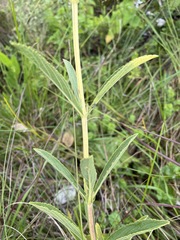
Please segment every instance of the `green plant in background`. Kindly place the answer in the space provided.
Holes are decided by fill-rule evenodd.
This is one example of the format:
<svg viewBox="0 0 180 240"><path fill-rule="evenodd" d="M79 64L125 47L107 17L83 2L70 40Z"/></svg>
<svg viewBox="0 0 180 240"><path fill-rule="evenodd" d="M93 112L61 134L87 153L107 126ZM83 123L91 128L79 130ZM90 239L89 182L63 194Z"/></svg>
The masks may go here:
<svg viewBox="0 0 180 240"><path fill-rule="evenodd" d="M12 43L16 48L38 67L45 76L52 81L64 96L69 103L76 111L80 115L82 124L83 157L80 162L80 167L84 185L83 187L79 184L79 180L71 174L71 172L56 158L48 152L40 149L35 149L35 151L49 163L72 184L72 186L76 189L85 205L89 230L89 234L86 235L83 231L83 226L80 212L80 218L81 222L78 227L75 222L52 205L40 202L30 202L30 204L59 221L70 233L75 239L80 239L103 240L101 239L115 240L132 239L133 236L155 230L169 223L168 221L151 219L145 216L137 221L120 227L112 233L107 234L103 234L100 225L95 222L93 209L93 205L95 198L103 183L117 163L122 161L122 156L133 141L137 135L130 136L117 147L105 165L100 175L98 176L95 168L93 156L89 154L88 119L92 111L101 100L106 93L124 76L132 70L142 64L152 59L157 57L157 55L148 55L134 59L119 69L111 76L108 79L101 88L92 102L89 107L85 101L80 59L80 53L78 27L78 0L71 0L72 8L73 32L74 53L75 59L75 70L69 61L65 60L64 61L69 77L69 82L49 63L46 60L43 56L33 49L22 44ZM110 121L108 117L104 117L104 121L107 126L107 131L113 133L115 127ZM109 217L111 224L116 214L116 212ZM117 228L117 224L114 223L113 227Z"/></svg>
<svg viewBox="0 0 180 240"><path fill-rule="evenodd" d="M4 78L6 82L6 86L8 86L8 90L12 93L15 90L19 90L18 78L19 78L20 71L20 67L17 59L14 55L10 58L6 55L4 53L0 52L0 65L3 73L5 77L6 78Z"/></svg>
<svg viewBox="0 0 180 240"><path fill-rule="evenodd" d="M180 106L180 100L178 99L176 100L175 92L171 86L170 85L167 89L167 94L164 104L164 118L167 118L172 116L174 112L178 111Z"/></svg>

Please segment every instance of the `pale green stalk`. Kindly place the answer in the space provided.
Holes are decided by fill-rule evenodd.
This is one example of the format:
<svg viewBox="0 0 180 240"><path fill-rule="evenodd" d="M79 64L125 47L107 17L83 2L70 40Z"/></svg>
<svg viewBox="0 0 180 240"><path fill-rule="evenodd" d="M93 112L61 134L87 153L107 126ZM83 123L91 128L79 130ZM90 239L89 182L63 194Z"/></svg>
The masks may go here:
<svg viewBox="0 0 180 240"><path fill-rule="evenodd" d="M78 23L78 0L71 0L72 6L72 11L73 31L73 40L74 48L75 64L77 80L79 98L81 103L82 109L82 113L81 117L82 125L83 145L83 158L88 158L89 156L89 151L88 132L88 128L87 115L88 115L85 102L84 95L81 66L80 59L79 42ZM92 240L96 240L95 229L94 223L93 204L88 202L87 204L88 220L90 235Z"/></svg>
<svg viewBox="0 0 180 240"><path fill-rule="evenodd" d="M88 134L87 114L87 112L85 104L84 94L82 78L81 65L80 61L79 42L78 23L78 0L71 0L72 4L72 11L73 29L73 41L74 47L75 65L76 70L77 82L78 88L79 98L81 102L83 115L81 116L82 124L83 142L83 157L88 159L89 155Z"/></svg>

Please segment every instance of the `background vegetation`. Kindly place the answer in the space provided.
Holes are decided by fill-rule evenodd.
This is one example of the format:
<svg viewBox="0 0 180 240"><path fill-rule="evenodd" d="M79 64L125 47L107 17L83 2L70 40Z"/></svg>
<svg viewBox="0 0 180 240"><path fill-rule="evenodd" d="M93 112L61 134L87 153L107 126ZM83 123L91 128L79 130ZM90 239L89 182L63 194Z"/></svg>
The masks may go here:
<svg viewBox="0 0 180 240"><path fill-rule="evenodd" d="M100 173L107 159L122 140L134 133L139 133L138 137L124 157L123 164L117 167L104 184L96 200L95 215L101 225L107 232L117 228L119 224L128 223L144 215L148 215L153 218L170 220L171 224L149 235L149 239L179 239L180 229L178 224L180 203L179 181L180 177L180 159L178 151L179 143L179 114L180 102L178 92L179 81L180 21L180 5L175 1L146 1L139 5L129 0L119 1L81 0L79 21L83 76L87 101L91 103L98 89L117 68L134 58L146 54L159 54L158 58L136 69L120 81L116 85L103 99L96 110L92 111L91 122L89 127L90 137L90 151L94 156L96 165ZM78 157L82 156L81 147L81 122L64 99L57 96L58 90L45 79L34 66L11 46L10 41L16 41L30 45L43 52L47 59L54 64L63 75L67 75L64 64L63 59L69 60L74 64L72 40L71 9L68 1L32 0L23 1L17 0L7 2L2 0L0 4L2 10L0 14L0 127L0 177L1 187L0 210L0 239L66 239L66 234L53 220L26 204L15 204L19 202L40 201L57 204L54 200L55 195L59 189L67 186L67 182L48 165L44 169L43 160L33 151L35 147L46 149L56 155L73 173L75 169L74 159L78 150ZM78 207L76 198L58 207L78 222L77 213ZM148 235L134 238L135 239L148 239Z"/></svg>

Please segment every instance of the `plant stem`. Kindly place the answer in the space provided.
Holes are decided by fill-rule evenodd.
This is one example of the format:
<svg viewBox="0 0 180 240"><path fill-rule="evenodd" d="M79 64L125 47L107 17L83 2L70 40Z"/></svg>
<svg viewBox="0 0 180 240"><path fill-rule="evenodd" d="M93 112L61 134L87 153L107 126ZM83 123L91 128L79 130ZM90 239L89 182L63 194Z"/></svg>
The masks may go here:
<svg viewBox="0 0 180 240"><path fill-rule="evenodd" d="M73 30L73 40L74 50L75 62L77 81L79 97L81 103L82 109L82 113L81 117L82 127L83 147L83 158L88 158L89 156L89 150L88 131L88 124L87 117L88 113L86 107L84 96L84 92L82 79L82 75L80 59L79 42L78 23L78 0L71 0L72 6L72 10ZM95 230L94 223L93 207L93 203L91 201L90 204L87 200L87 202L88 221L90 234L92 240L96 240Z"/></svg>
<svg viewBox="0 0 180 240"><path fill-rule="evenodd" d="M88 209L88 217L89 225L90 235L92 240L96 240L95 229L94 220L93 207L93 203L89 204L88 203L87 209L88 207L87 211Z"/></svg>
<svg viewBox="0 0 180 240"><path fill-rule="evenodd" d="M72 2L72 10L73 28L73 39L74 49L75 63L77 80L78 90L80 102L81 102L83 115L81 117L82 125L83 143L83 156L84 158L88 158L89 156L89 152L88 133L87 114L87 113L84 96L83 84L82 79L82 75L80 59L79 42L78 23L78 1L74 1L76 0L70 2Z"/></svg>

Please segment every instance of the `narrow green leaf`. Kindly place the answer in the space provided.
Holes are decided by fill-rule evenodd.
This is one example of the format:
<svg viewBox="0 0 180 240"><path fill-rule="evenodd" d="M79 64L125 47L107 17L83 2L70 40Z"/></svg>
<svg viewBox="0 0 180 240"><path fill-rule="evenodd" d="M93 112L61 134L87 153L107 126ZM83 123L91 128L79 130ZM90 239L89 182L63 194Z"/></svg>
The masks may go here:
<svg viewBox="0 0 180 240"><path fill-rule="evenodd" d="M71 83L72 88L74 93L77 98L78 99L79 99L78 90L77 80L76 73L73 67L70 62L64 59L63 61L64 61L66 68L68 73L69 79Z"/></svg>
<svg viewBox="0 0 180 240"><path fill-rule="evenodd" d="M125 152L132 141L136 138L137 134L131 136L121 143L120 145L112 155L106 164L99 177L95 185L94 192L94 197L95 197L101 186L109 174L121 158L122 156Z"/></svg>
<svg viewBox="0 0 180 240"><path fill-rule="evenodd" d="M80 166L82 175L86 182L86 184L88 188L88 193L89 201L92 202L93 194L93 189L97 178L97 174L94 164L93 156L89 156L91 157L83 159L80 162Z"/></svg>
<svg viewBox="0 0 180 240"><path fill-rule="evenodd" d="M29 204L33 206L50 216L57 220L75 237L75 239L86 240L86 239L82 234L80 230L76 224L70 219L60 211L60 210L53 206L49 204L38 202L30 202Z"/></svg>
<svg viewBox="0 0 180 240"><path fill-rule="evenodd" d="M107 238L107 240L129 240L133 237L137 235L147 233L145 232L150 232L154 230L162 227L170 223L168 222L170 221L160 220L151 219L147 219L145 220L139 220L135 222L121 227Z"/></svg>
<svg viewBox="0 0 180 240"><path fill-rule="evenodd" d="M97 239L98 240L104 240L104 239L100 225L97 223L96 222L95 227Z"/></svg>
<svg viewBox="0 0 180 240"><path fill-rule="evenodd" d="M78 184L75 178L74 177L66 167L56 158L50 153L46 151L41 149L37 149L35 148L34 150L49 163L51 164L54 169L55 169L67 179L81 195L84 199L85 198L85 194L83 189Z"/></svg>
<svg viewBox="0 0 180 240"><path fill-rule="evenodd" d="M75 108L80 115L82 115L82 108L80 103L77 99L77 98L73 93L68 83L61 74L57 71L55 67L48 62L41 54L32 48L18 43L12 43L13 47L14 46L23 54L33 63L34 63L48 79L52 81L61 92L67 99L71 105Z"/></svg>
<svg viewBox="0 0 180 240"><path fill-rule="evenodd" d="M96 105L101 99L109 90L109 89L113 87L115 83L116 83L123 77L132 70L142 64L154 58L159 57L156 55L144 55L146 56L139 57L131 61L119 69L111 76L110 77L105 83L102 87L99 92L96 96L92 104L91 104L89 112L93 109L94 105Z"/></svg>

